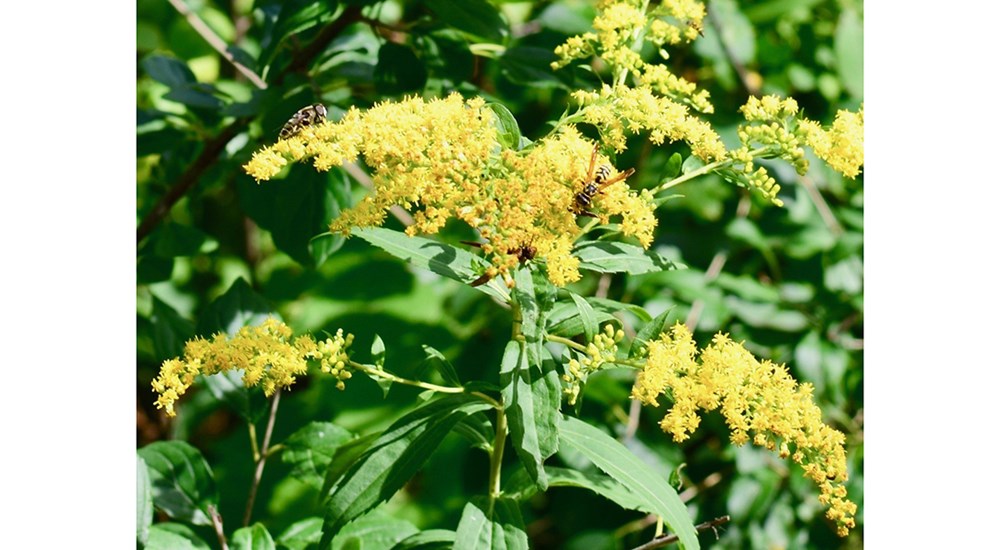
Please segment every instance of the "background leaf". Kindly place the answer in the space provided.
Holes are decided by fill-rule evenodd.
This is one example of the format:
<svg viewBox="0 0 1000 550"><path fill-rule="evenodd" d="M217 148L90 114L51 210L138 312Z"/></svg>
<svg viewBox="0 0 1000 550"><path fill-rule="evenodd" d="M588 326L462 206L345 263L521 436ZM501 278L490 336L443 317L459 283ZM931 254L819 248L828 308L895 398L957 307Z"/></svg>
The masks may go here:
<svg viewBox="0 0 1000 550"><path fill-rule="evenodd" d="M160 441L138 450L139 457L147 464L155 507L173 518L199 525L207 525L211 524L208 512L208 505L218 506L218 493L211 470L199 451L188 443L181 441Z"/></svg>

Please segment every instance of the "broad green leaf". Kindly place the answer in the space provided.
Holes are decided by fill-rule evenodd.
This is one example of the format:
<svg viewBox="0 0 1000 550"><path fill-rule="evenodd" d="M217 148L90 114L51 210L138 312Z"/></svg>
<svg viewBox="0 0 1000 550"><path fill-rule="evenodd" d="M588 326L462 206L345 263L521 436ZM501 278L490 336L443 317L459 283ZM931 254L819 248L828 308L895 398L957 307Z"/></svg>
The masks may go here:
<svg viewBox="0 0 1000 550"><path fill-rule="evenodd" d="M226 292L207 306L204 312L199 316L196 333L207 337L218 332L223 332L231 336L235 335L241 327L261 325L269 316L278 317L265 299L254 291L244 279L238 277Z"/></svg>
<svg viewBox="0 0 1000 550"><path fill-rule="evenodd" d="M282 461L292 467L291 475L317 489L321 488L331 460L341 446L354 438L351 433L337 425L329 422L311 422L291 435L285 442L285 447L281 455Z"/></svg>
<svg viewBox="0 0 1000 550"><path fill-rule="evenodd" d="M435 273L466 284L475 281L488 266L484 260L462 249L443 243L420 237L410 237L403 233L383 228L352 228L352 233L398 258ZM509 299L506 289L494 281L474 288L505 302ZM470 266L479 266L479 274Z"/></svg>
<svg viewBox="0 0 1000 550"><path fill-rule="evenodd" d="M424 5L437 16L438 20L447 25L459 30L488 40L495 43L501 41L505 35L509 33L507 25L496 8L486 0L424 0Z"/></svg>
<svg viewBox="0 0 1000 550"><path fill-rule="evenodd" d="M700 548L697 533L684 505L674 488L669 485L664 477L651 469L623 445L599 429L574 417L564 416L560 429L561 442L584 455L598 467L631 492L641 504L640 510L658 515L680 539L680 547L691 550Z"/></svg>
<svg viewBox="0 0 1000 550"><path fill-rule="evenodd" d="M319 517L310 517L293 523L281 533L276 540L277 544L282 548L286 548L289 550L305 550L311 546L318 545L322 535L322 528L323 520Z"/></svg>
<svg viewBox="0 0 1000 550"><path fill-rule="evenodd" d="M551 49L527 46L515 46L507 49L499 59L499 64L505 76L515 83L533 87L549 88L556 87L568 87L551 68L551 63L559 59Z"/></svg>
<svg viewBox="0 0 1000 550"><path fill-rule="evenodd" d="M186 63L174 58L161 55L152 55L147 57L141 62L141 66L148 75L155 80L164 84L171 88L186 86L196 82L196 78Z"/></svg>
<svg viewBox="0 0 1000 550"><path fill-rule="evenodd" d="M230 540L229 547L232 550L275 550L275 543L268 530L259 522L250 526L237 529L233 534Z"/></svg>
<svg viewBox="0 0 1000 550"><path fill-rule="evenodd" d="M453 550L456 539L456 532L442 529L433 529L431 530L421 531L406 538L393 547L393 550Z"/></svg>
<svg viewBox="0 0 1000 550"><path fill-rule="evenodd" d="M286 179L259 186L250 177L237 179L237 187L241 206L258 225L270 232L276 246L304 266L314 266L327 258L323 254L336 244L337 239L332 236L323 237L324 241L313 242L316 237L327 233L330 220L339 217L341 208L337 188L345 185L345 174L337 168L328 172L318 172L313 167L293 163ZM311 245L326 248L310 249Z"/></svg>
<svg viewBox="0 0 1000 550"><path fill-rule="evenodd" d="M683 157L678 153L674 152L669 158L663 172L662 176L667 180L675 178L680 175Z"/></svg>
<svg viewBox="0 0 1000 550"><path fill-rule="evenodd" d="M324 534L321 547L325 547L335 534L347 524L391 497L412 477L459 421L471 414L489 409L489 405L473 397L465 395L452 395L431 402L419 407L398 420L385 431L344 475L339 481L325 505Z"/></svg>
<svg viewBox="0 0 1000 550"><path fill-rule="evenodd" d="M188 256L195 255L205 247L216 248L219 243L197 228L177 223L167 223L156 231L156 241L154 247L155 253L163 257Z"/></svg>
<svg viewBox="0 0 1000 550"><path fill-rule="evenodd" d="M218 507L219 497L214 478L208 464L196 448L183 441L159 441L146 446L138 450L138 455L147 463L152 487L154 505L172 518L198 525L207 525L211 523L208 508L209 504Z"/></svg>
<svg viewBox="0 0 1000 550"><path fill-rule="evenodd" d="M261 10L264 20L264 34L261 43L261 52L259 56L262 65L270 65L272 59L277 53L281 44L293 34L298 34L318 26L327 24L338 16L340 10L331 9L330 4L324 0L285 0L287 1L262 6Z"/></svg>
<svg viewBox="0 0 1000 550"><path fill-rule="evenodd" d="M138 284L149 284L169 280L173 271L174 262L173 258L164 258L151 253L143 253L137 259L136 275Z"/></svg>
<svg viewBox="0 0 1000 550"><path fill-rule="evenodd" d="M643 504L641 500L623 485L612 478L600 472L594 471L583 472L573 469L549 466L544 467L549 480L549 487L577 487L587 489L614 502L624 509L635 510L643 510ZM504 495L518 501L526 501L533 497L538 491L537 485L533 483L523 470L518 470L508 480L504 489Z"/></svg>
<svg viewBox="0 0 1000 550"><path fill-rule="evenodd" d="M144 550L210 550L210 546L195 533L191 528L186 525L175 523L158 523L151 526L149 533L149 537Z"/></svg>
<svg viewBox="0 0 1000 550"><path fill-rule="evenodd" d="M574 251L574 255L580 259L580 268L603 273L611 273L624 272L632 274L639 274L674 269L675 267L670 261L653 251L644 249L636 245L607 241L587 241L579 244Z"/></svg>
<svg viewBox="0 0 1000 550"><path fill-rule="evenodd" d="M136 513L136 537L139 544L144 545L148 542L150 527L152 523L154 506L153 501L153 494L150 476L147 465L141 456L137 456L137 466L136 470L137 476Z"/></svg>
<svg viewBox="0 0 1000 550"><path fill-rule="evenodd" d="M807 11L817 4L821 3L824 0L772 0L752 5L748 5L742 8L743 12L750 21L754 23L762 23L771 21L789 13L795 10Z"/></svg>
<svg viewBox="0 0 1000 550"><path fill-rule="evenodd" d="M376 510L352 522L339 531L327 546L321 547L332 549L349 549L353 548L366 549L386 549L395 548L398 543L409 537L418 533L418 529L411 523L401 519L395 518L388 514Z"/></svg>
<svg viewBox="0 0 1000 550"><path fill-rule="evenodd" d="M668 309L644 325L637 333L632 342L628 352L628 358L637 357L650 341L657 339L664 330L664 326L668 317L672 313L672 309Z"/></svg>
<svg viewBox="0 0 1000 550"><path fill-rule="evenodd" d="M476 498L465 506L455 537L455 548L503 550L529 549L527 536L517 503L511 499L501 498L494 501L491 514L489 505L481 498Z"/></svg>
<svg viewBox="0 0 1000 550"><path fill-rule="evenodd" d="M585 299L574 293L569 292L579 313L583 327L585 338L588 342L592 341L595 335L598 331L598 323L593 309Z"/></svg>
<svg viewBox="0 0 1000 550"><path fill-rule="evenodd" d="M154 352L158 358L165 359L183 356L184 343L194 336L194 323L182 317L170 306L154 296L151 320L153 331Z"/></svg>
<svg viewBox="0 0 1000 550"><path fill-rule="evenodd" d="M243 372L235 369L208 376L202 376L198 378L216 399L223 402L242 417L251 422L256 422L265 414L268 406L268 400L260 390L247 387L243 380Z"/></svg>
<svg viewBox="0 0 1000 550"><path fill-rule="evenodd" d="M423 344L422 347L426 355L425 363L435 369L441 376L446 383L453 386L462 386L462 383L454 367L445 357L441 352L434 348Z"/></svg>
<svg viewBox="0 0 1000 550"><path fill-rule="evenodd" d="M485 105L492 110L494 114L494 124L497 129L498 135L498 139L505 148L518 150L520 145L521 134L518 123L512 113L502 103L490 102Z"/></svg>
<svg viewBox="0 0 1000 550"><path fill-rule="evenodd" d="M427 80L427 70L423 63L409 47L387 41L381 46L373 75L377 91L381 94L394 95L422 90Z"/></svg>
<svg viewBox="0 0 1000 550"><path fill-rule="evenodd" d="M834 47L837 63L838 75L845 89L855 98L864 98L863 72L863 24L857 11L850 7L846 6L840 14L834 39Z"/></svg>

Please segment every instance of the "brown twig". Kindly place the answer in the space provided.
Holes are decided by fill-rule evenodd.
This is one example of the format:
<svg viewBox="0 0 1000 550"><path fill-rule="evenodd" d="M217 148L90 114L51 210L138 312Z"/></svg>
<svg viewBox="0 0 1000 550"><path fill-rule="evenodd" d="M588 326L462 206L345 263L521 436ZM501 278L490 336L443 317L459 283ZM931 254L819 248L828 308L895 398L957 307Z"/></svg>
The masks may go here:
<svg viewBox="0 0 1000 550"><path fill-rule="evenodd" d="M224 530L221 516L213 504L209 504L207 508L213 528L219 541L221 550L228 550L228 546Z"/></svg>
<svg viewBox="0 0 1000 550"><path fill-rule="evenodd" d="M269 451L269 446L279 402L280 400L280 389L275 392L273 397L265 432L259 451L254 449L256 456L256 467L248 499L242 526L248 526L252 515L253 506L266 462L271 453Z"/></svg>
<svg viewBox="0 0 1000 550"><path fill-rule="evenodd" d="M644 544L634 548L633 550L651 550L665 546L673 543L679 541L679 536L675 534L671 534L656 538ZM695 526L695 530L700 532L711 529L715 532L715 527L730 521L730 516L726 515L709 521L704 522Z"/></svg>
<svg viewBox="0 0 1000 550"><path fill-rule="evenodd" d="M141 243L170 210L195 184L204 172L215 162L227 143L241 131L249 122L251 118L238 118L219 133L216 137L209 140L202 151L192 164L182 173L168 191L144 217L137 231L137 244ZM348 26L360 19L361 9L356 6L349 6L339 18L321 31L317 37L300 51L289 65L272 81L279 86L287 75L307 66L320 53Z"/></svg>
<svg viewBox="0 0 1000 550"><path fill-rule="evenodd" d="M251 82L260 89L266 89L267 85L258 75L248 68L237 61L234 57L227 49L226 43L209 27L181 0L168 0L173 7L184 17L195 31L215 50Z"/></svg>
<svg viewBox="0 0 1000 550"><path fill-rule="evenodd" d="M844 233L844 229L837 220L831 209L826 201L822 196L812 179L806 176L800 176L800 180L824 222L836 238L839 237Z"/></svg>

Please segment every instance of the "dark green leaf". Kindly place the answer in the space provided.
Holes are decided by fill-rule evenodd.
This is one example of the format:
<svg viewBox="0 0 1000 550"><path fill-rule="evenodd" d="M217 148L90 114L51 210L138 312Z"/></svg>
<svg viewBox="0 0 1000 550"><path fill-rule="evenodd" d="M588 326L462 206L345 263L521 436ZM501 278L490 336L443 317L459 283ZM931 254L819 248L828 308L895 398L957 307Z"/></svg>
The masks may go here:
<svg viewBox="0 0 1000 550"><path fill-rule="evenodd" d="M670 157L663 171L663 176L665 180L673 179L680 175L682 163L682 156L678 153L674 152Z"/></svg>
<svg viewBox="0 0 1000 550"><path fill-rule="evenodd" d="M393 547L393 550L453 550L456 539L456 535L455 531L439 529L434 529L419 532L406 538Z"/></svg>
<svg viewBox="0 0 1000 550"><path fill-rule="evenodd" d="M155 253L163 257L192 256L198 253L207 242L214 248L219 245L206 234L197 228L177 223L166 223L157 232L157 237L154 248Z"/></svg>
<svg viewBox="0 0 1000 550"><path fill-rule="evenodd" d="M623 445L599 429L573 417L564 416L560 429L560 441L584 455L603 471L630 491L641 504L640 510L658 515L672 531L680 537L680 547L691 550L700 548L696 531L685 506L674 488L669 485L665 479L650 468Z"/></svg>
<svg viewBox="0 0 1000 550"><path fill-rule="evenodd" d="M838 74L845 89L855 98L863 98L863 59L863 25L857 10L846 6L840 15L834 40Z"/></svg>
<svg viewBox="0 0 1000 550"><path fill-rule="evenodd" d="M573 337L584 332L584 324L579 311L575 304L560 302L556 306L548 317L547 321L549 324L546 330L551 334L569 337ZM602 309L594 311L594 319L597 325L603 325L609 323L621 323L614 315Z"/></svg>
<svg viewBox="0 0 1000 550"><path fill-rule="evenodd" d="M210 546L206 543L188 526L175 523L158 523L151 526L149 533L149 537L144 550L210 550Z"/></svg>
<svg viewBox="0 0 1000 550"><path fill-rule="evenodd" d="M325 505L324 534L321 547L325 547L335 534L348 523L391 497L404 485L429 457L457 422L471 414L489 409L489 405L475 398L465 395L453 395L430 402L414 410L397 421L384 432L346 473L339 481Z"/></svg>
<svg viewBox="0 0 1000 550"><path fill-rule="evenodd" d="M461 33L448 29L436 31L427 36L427 53L424 58L431 73L436 77L450 80L454 83L462 83L472 78L475 66L475 59Z"/></svg>
<svg viewBox="0 0 1000 550"><path fill-rule="evenodd" d="M551 63L559 58L550 49L525 46L518 46L507 49L498 61L505 75L513 82L528 86L548 88L555 87L566 87L566 85L551 68Z"/></svg>
<svg viewBox="0 0 1000 550"><path fill-rule="evenodd" d="M503 104L491 102L486 104L494 113L494 123L498 132L498 139L503 146L507 148L516 150L520 147L521 133L517 122L513 115Z"/></svg>
<svg viewBox="0 0 1000 550"><path fill-rule="evenodd" d="M159 441L146 446L136 451L148 466L155 507L173 518L199 525L207 525L211 523L208 508L209 504L217 507L219 498L214 478L208 464L197 449L182 441Z"/></svg>
<svg viewBox="0 0 1000 550"><path fill-rule="evenodd" d="M329 494L334 485L358 459L363 454L364 454L379 436L377 432L358 437L351 441L346 443L339 447L338 451L330 462L325 478L323 487L321 493L325 495Z"/></svg>
<svg viewBox="0 0 1000 550"><path fill-rule="evenodd" d="M447 25L459 30L488 40L492 42L500 42L505 35L509 33L507 25L496 8L486 0L425 0L424 5L437 16L438 20Z"/></svg>
<svg viewBox="0 0 1000 550"><path fill-rule="evenodd" d="M212 89L205 85L188 85L185 87L178 87L171 90L163 96L166 99L180 103L191 107L215 110L221 109L224 105L222 101L211 93Z"/></svg>
<svg viewBox="0 0 1000 550"><path fill-rule="evenodd" d="M395 518L378 510L376 510L352 522L338 532L325 548L338 549L348 549L352 548L365 549L386 549L395 548L396 544L413 535L418 534L418 529L411 523L402 519Z"/></svg>
<svg viewBox="0 0 1000 550"><path fill-rule="evenodd" d="M600 472L595 471L583 472L567 468L546 466L545 470L549 480L549 487L577 487L587 489L614 502L624 509L635 510L640 510L644 508L642 501L632 492L612 478ZM504 491L504 495L518 501L527 501L538 492L538 487L530 479L523 470L519 470L508 479Z"/></svg>
<svg viewBox="0 0 1000 550"><path fill-rule="evenodd" d="M262 297L252 290L248 283L242 278L236 278L228 290L221 296L212 302L199 317L196 332L200 335L207 336L220 332L233 336L244 326L256 326L261 324L270 316L278 317L268 303Z"/></svg>
<svg viewBox="0 0 1000 550"><path fill-rule="evenodd" d="M505 498L498 499L493 503L492 514L488 504L477 498L467 504L463 512L455 537L455 548L503 550L525 549L529 548L522 518L516 502Z"/></svg>
<svg viewBox="0 0 1000 550"><path fill-rule="evenodd" d="M591 342L598 330L598 323L593 309L585 299L574 293L569 292L580 315L581 320L586 341Z"/></svg>
<svg viewBox="0 0 1000 550"><path fill-rule="evenodd" d="M664 325L668 317L671 313L673 309L667 309L643 326L637 333L632 342L628 352L629 358L640 356L640 350L643 350L651 340L657 339L664 330Z"/></svg>
<svg viewBox="0 0 1000 550"><path fill-rule="evenodd" d="M441 352L434 348L426 345L421 346L427 356L425 362L439 372L446 383L453 386L462 386L462 383L454 367L445 357Z"/></svg>
<svg viewBox="0 0 1000 550"><path fill-rule="evenodd" d="M290 550L305 550L311 546L318 545L322 535L322 518L316 517L310 517L294 523L287 528L279 536L276 541L280 547Z"/></svg>
<svg viewBox="0 0 1000 550"><path fill-rule="evenodd" d="M291 475L303 482L319 490L322 486L327 471L331 461L341 446L354 438L352 434L346 430L330 422L311 422L291 435L285 442L285 447L281 455L282 461L292 467Z"/></svg>
<svg viewBox="0 0 1000 550"><path fill-rule="evenodd" d="M138 284L149 284L169 280L172 274L174 262L173 258L165 258L149 253L145 253L138 256L136 275Z"/></svg>
<svg viewBox="0 0 1000 550"><path fill-rule="evenodd" d="M477 413L467 417L458 423L455 428L455 432L469 440L473 447L481 449L487 452L492 452L492 448L495 437L495 432L491 423L485 413Z"/></svg>
<svg viewBox="0 0 1000 550"><path fill-rule="evenodd" d="M194 336L194 324L181 316L171 307L154 296L153 301L153 310L151 318L153 333L154 351L158 359L167 359L182 356L184 349L184 343Z"/></svg>
<svg viewBox="0 0 1000 550"><path fill-rule="evenodd" d="M378 59L373 76L377 91L382 94L393 95L421 90L427 82L427 70L423 63L409 47L391 42L385 42L379 50Z"/></svg>
<svg viewBox="0 0 1000 550"><path fill-rule="evenodd" d="M313 265L318 266L323 264L327 259L341 248L346 241L343 235L326 232L315 236L310 240L308 245L313 261Z"/></svg>
<svg viewBox="0 0 1000 550"><path fill-rule="evenodd" d="M166 85L171 88L189 85L197 81L193 73L185 63L177 59L160 55L152 55L145 58L141 63L143 69L153 79Z"/></svg>
<svg viewBox="0 0 1000 550"><path fill-rule="evenodd" d="M236 530L233 534L231 538L229 547L233 550L274 550L275 546L274 542L270 534L262 524L255 522L252 526L244 527Z"/></svg>
<svg viewBox="0 0 1000 550"><path fill-rule="evenodd" d="M466 284L474 281L480 276L471 266L480 266L480 273L489 267L484 260L462 249L443 243L420 237L409 237L403 233L383 228L353 228L352 233L389 253L414 265L431 271L435 273ZM494 280L475 288L505 302L508 298L505 287L498 286Z"/></svg>
<svg viewBox="0 0 1000 550"><path fill-rule="evenodd" d="M136 513L136 537L139 544L144 545L148 542L150 527L152 523L154 506L153 501L153 494L150 476L147 465L141 456L137 456L137 466L136 470L137 476Z"/></svg>
<svg viewBox="0 0 1000 550"><path fill-rule="evenodd" d="M251 422L255 422L263 416L267 409L268 401L263 392L247 387L243 380L243 372L239 370L230 370L212 375L199 377L200 379L215 398L225 403L242 417Z"/></svg>
<svg viewBox="0 0 1000 550"><path fill-rule="evenodd" d="M654 251L646 250L636 245L607 241L587 241L579 244L574 251L574 255L580 259L580 268L603 273L611 273L624 272L632 274L638 274L661 271L675 268L674 264Z"/></svg>

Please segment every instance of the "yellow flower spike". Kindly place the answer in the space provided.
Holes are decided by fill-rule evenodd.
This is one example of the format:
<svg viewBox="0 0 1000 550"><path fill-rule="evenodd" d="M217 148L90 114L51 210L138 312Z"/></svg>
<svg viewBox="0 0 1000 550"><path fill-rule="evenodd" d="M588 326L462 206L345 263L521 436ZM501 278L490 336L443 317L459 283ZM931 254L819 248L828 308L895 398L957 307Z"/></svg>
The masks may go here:
<svg viewBox="0 0 1000 550"><path fill-rule="evenodd" d="M273 318L267 318L262 325L254 327L242 327L232 338L219 333L210 341L196 336L185 344L184 357L165 360L158 376L152 382L152 388L159 396L156 402L157 407L165 409L167 416L175 416L174 404L193 383L197 375L211 375L235 369L244 370L243 381L247 387L260 386L268 397L280 388L292 385L297 377L306 373L308 359L320 359L323 364L330 359L337 361L347 361L346 349L352 339L351 334L345 339L339 330L335 338L318 344L307 334L292 340L292 328ZM337 376L342 380L350 377L348 373Z"/></svg>
<svg viewBox="0 0 1000 550"><path fill-rule="evenodd" d="M670 331L648 345L647 363L637 376L631 395L644 403L655 405L658 395L670 394L674 404L660 423L661 428L677 441L683 441L696 429L700 421L697 412L720 409L732 431L731 439L737 446L751 439L754 444L778 452L782 458L790 457L802 466L806 477L814 481L820 489L820 502L829 506L826 516L837 524L838 534L845 536L854 525L855 504L846 499L847 468L843 434L823 424L821 410L812 402L812 387L808 384L797 384L790 376L784 366L758 360L740 344L721 334L716 335L710 345L698 352L688 329L677 323Z"/></svg>

